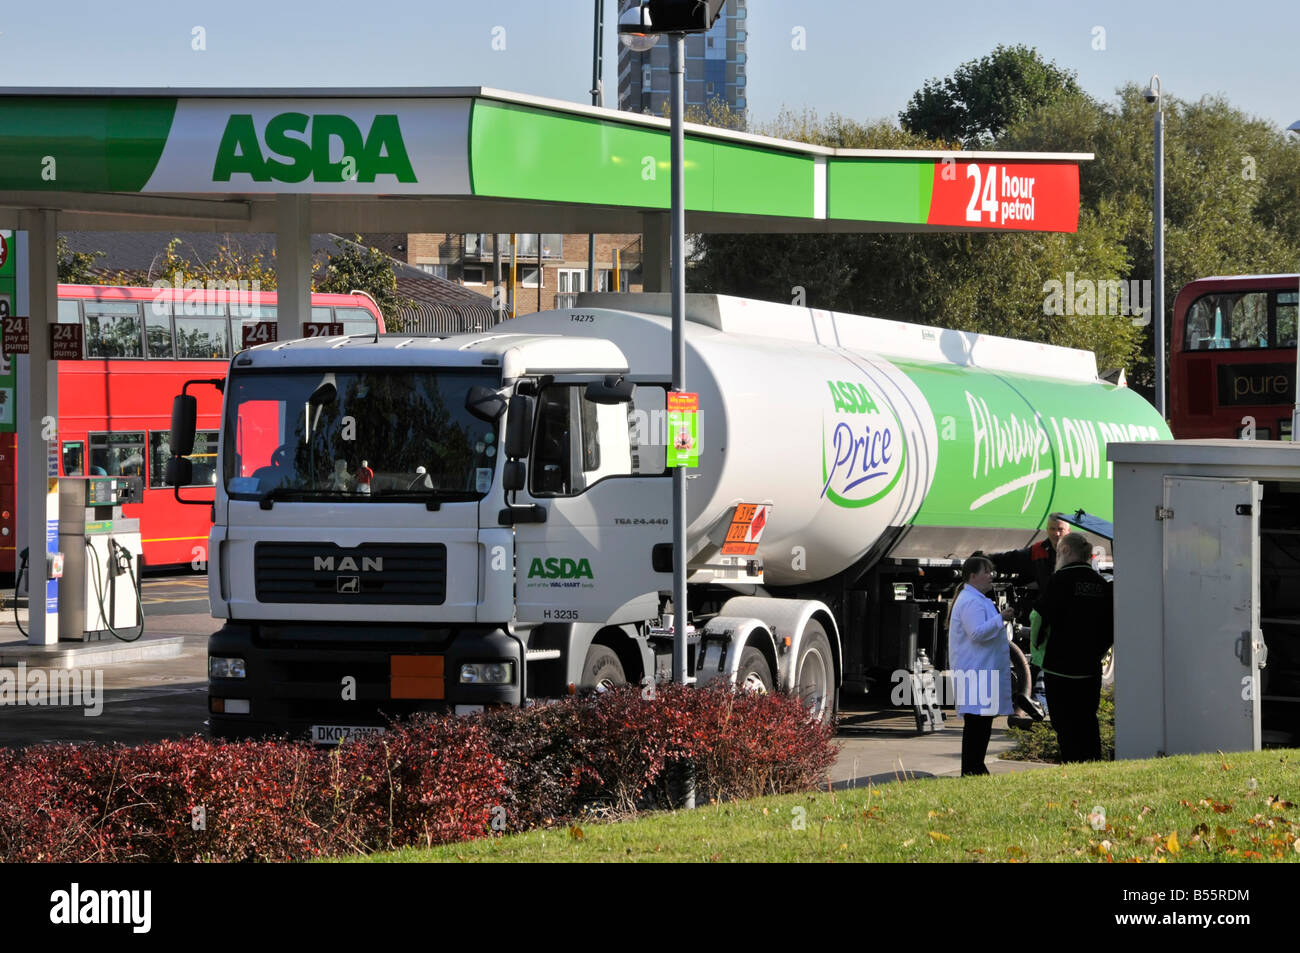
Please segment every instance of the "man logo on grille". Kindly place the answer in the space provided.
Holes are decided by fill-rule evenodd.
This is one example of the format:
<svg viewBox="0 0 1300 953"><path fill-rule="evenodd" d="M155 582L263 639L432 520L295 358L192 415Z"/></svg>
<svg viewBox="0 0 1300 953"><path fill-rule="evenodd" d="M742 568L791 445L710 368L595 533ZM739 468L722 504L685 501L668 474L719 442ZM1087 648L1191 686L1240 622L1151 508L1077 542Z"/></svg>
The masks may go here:
<svg viewBox="0 0 1300 953"><path fill-rule="evenodd" d="M360 577L355 575L336 576L336 591L339 593L359 593L359 589Z"/></svg>

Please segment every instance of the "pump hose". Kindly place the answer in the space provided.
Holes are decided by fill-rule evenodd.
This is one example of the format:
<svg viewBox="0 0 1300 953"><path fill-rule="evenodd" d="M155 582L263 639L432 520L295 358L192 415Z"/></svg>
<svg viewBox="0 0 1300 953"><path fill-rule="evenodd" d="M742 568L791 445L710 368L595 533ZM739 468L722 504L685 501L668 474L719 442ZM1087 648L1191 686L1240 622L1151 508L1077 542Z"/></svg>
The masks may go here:
<svg viewBox="0 0 1300 953"><path fill-rule="evenodd" d="M118 550L124 555L127 561L127 570L135 589L137 601L137 610L140 621L133 636L128 637L117 631L104 604L104 591L98 572L92 572L92 578L100 612L108 631L117 639L124 642L134 642L142 636L144 629L144 619L140 596L140 581L135 574L132 553L110 538L108 560L105 566L111 580L114 574L112 563L116 560ZM84 542L88 553L87 559L93 570L93 545L88 537Z"/></svg>
<svg viewBox="0 0 1300 953"><path fill-rule="evenodd" d="M28 637L28 633L22 626L19 615L17 602L22 580L28 565L28 550L24 549L20 555L21 565L15 578L14 591L14 602L13 607L15 619L15 623L20 632L25 638Z"/></svg>

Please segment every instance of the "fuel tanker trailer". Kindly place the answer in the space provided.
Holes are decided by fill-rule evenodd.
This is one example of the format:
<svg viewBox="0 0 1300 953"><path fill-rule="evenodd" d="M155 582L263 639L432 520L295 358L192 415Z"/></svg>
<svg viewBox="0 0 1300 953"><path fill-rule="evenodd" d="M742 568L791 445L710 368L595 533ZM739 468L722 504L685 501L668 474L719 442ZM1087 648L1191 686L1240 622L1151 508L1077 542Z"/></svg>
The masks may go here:
<svg viewBox="0 0 1300 953"><path fill-rule="evenodd" d="M434 339L396 335L311 339L258 346L235 356L226 382L209 574L212 613L226 622L208 644L213 733L234 736L286 730L328 742L379 729L388 717L430 707L466 710L669 676L674 638L685 637L693 679L798 692L819 715L832 713L841 687L861 688L945 660L944 611L965 555L1030 544L1052 512L1084 509L1108 520L1112 507L1108 442L1169 438L1167 426L1141 396L1100 381L1091 352L710 294L686 297L687 397L671 396L669 296L593 294L569 308L520 318L489 332ZM688 603L685 613L671 605L671 460L693 455L687 479ZM172 447L187 451L187 397L179 397Z"/></svg>

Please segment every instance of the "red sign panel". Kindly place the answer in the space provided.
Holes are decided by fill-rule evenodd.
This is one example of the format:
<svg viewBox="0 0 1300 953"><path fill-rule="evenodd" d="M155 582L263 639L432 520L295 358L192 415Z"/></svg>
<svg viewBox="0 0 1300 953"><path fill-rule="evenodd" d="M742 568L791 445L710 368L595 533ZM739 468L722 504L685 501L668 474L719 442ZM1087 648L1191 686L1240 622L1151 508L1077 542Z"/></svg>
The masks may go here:
<svg viewBox="0 0 1300 953"><path fill-rule="evenodd" d="M302 322L303 336L307 338L341 336L344 332L342 322Z"/></svg>
<svg viewBox="0 0 1300 953"><path fill-rule="evenodd" d="M271 343L278 341L278 324L274 322L257 322L252 324L243 324L242 329L242 348L246 349L250 347L262 344Z"/></svg>
<svg viewBox="0 0 1300 953"><path fill-rule="evenodd" d="M79 360L83 359L82 328L80 324L54 324L49 326L50 350L50 358L54 360Z"/></svg>
<svg viewBox="0 0 1300 953"><path fill-rule="evenodd" d="M1009 163L965 161L942 161L935 164L932 198L927 224L938 225L1066 232L1077 232L1079 200L1078 166L1074 163Z"/></svg>
<svg viewBox="0 0 1300 953"><path fill-rule="evenodd" d="M24 316L11 316L7 314L7 303L0 299L0 311L6 312L0 318L2 322L3 340L3 351L5 355L30 354L29 324L28 318Z"/></svg>

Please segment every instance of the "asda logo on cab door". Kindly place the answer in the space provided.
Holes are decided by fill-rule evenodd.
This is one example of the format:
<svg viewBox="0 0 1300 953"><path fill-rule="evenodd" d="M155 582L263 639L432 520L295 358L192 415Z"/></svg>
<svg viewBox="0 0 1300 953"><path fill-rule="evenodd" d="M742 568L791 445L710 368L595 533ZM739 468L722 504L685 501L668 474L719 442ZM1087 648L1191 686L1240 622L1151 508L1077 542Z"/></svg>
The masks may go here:
<svg viewBox="0 0 1300 953"><path fill-rule="evenodd" d="M309 179L316 183L372 182L385 175L401 183L417 183L397 114L376 114L364 131L355 120L345 115L286 112L271 117L260 130L252 114L235 114L228 117L217 151L212 174L214 182L230 182L232 175L246 175L258 182L301 183Z"/></svg>
<svg viewBox="0 0 1300 953"><path fill-rule="evenodd" d="M528 574L529 579L539 578L552 579L593 579L593 573L588 560L584 558L575 560L571 558L550 557L544 560L540 558L532 559Z"/></svg>

